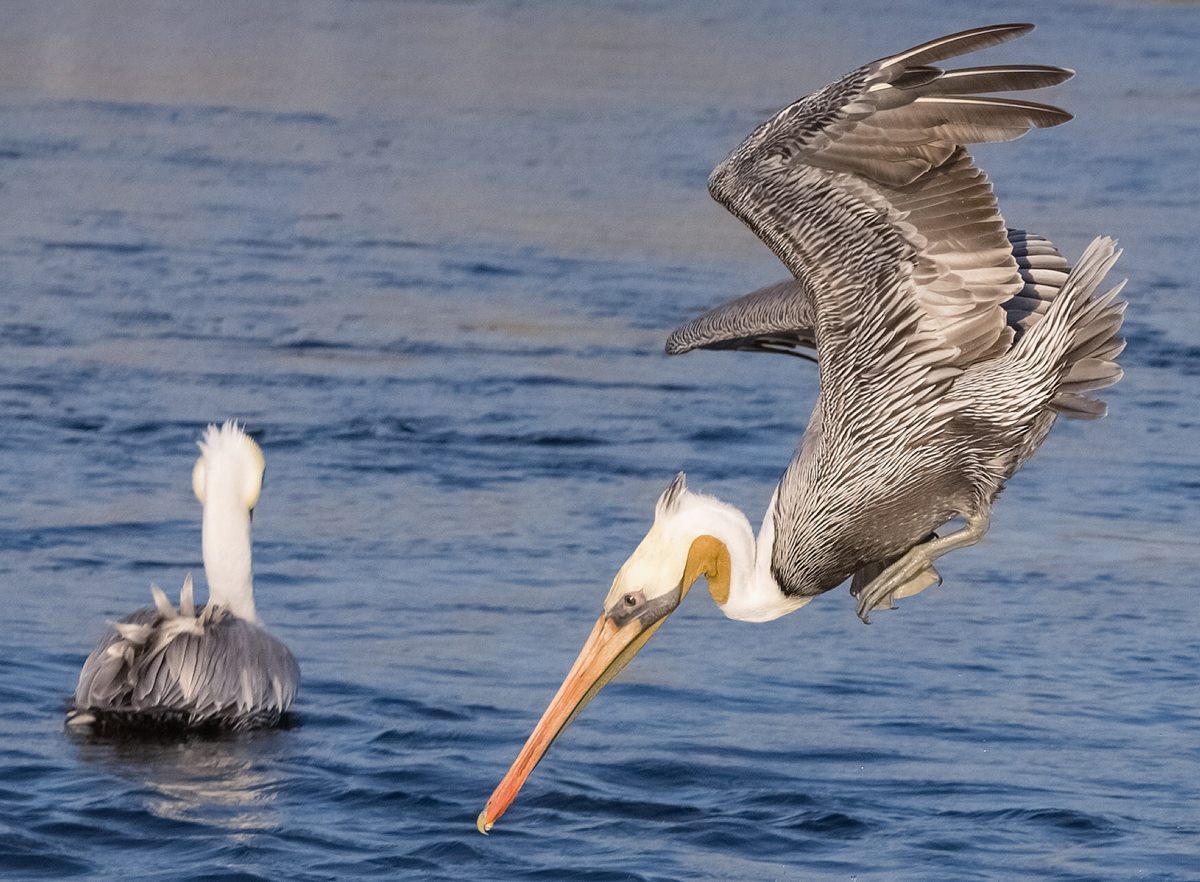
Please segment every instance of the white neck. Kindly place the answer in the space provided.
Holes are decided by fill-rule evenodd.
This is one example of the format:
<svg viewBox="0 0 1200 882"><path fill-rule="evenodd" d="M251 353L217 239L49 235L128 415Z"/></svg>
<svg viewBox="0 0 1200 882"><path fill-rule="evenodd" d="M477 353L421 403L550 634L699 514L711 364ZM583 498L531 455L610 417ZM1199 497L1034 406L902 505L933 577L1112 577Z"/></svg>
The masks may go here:
<svg viewBox="0 0 1200 882"><path fill-rule="evenodd" d="M784 594L771 571L771 559L775 532L773 518L775 500L773 495L756 542L748 518L739 509L711 497L690 493L688 509L681 519L693 536L712 535L725 545L730 555L730 588L728 600L719 606L724 614L731 619L753 622L769 621L791 612L807 603L811 597L790 597Z"/></svg>
<svg viewBox="0 0 1200 882"><path fill-rule="evenodd" d="M253 585L251 559L251 533L250 514L239 496L238 486L210 480L203 508L202 529L203 560L209 593L209 602L223 606L239 617L256 623L257 618L253 595Z"/></svg>

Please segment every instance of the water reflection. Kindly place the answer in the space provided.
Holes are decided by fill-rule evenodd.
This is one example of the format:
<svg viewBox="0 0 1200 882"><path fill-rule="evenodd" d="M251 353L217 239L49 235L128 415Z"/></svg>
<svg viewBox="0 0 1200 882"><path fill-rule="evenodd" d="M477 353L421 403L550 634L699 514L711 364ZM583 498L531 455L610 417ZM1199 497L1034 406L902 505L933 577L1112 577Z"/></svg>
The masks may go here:
<svg viewBox="0 0 1200 882"><path fill-rule="evenodd" d="M279 826L275 802L280 779L276 766L286 731L272 730L247 733L209 734L110 735L67 732L77 745L80 759L104 773L113 775L139 787L145 807L154 816L167 820L199 823L229 830L231 841L245 841L249 834L272 830Z"/></svg>

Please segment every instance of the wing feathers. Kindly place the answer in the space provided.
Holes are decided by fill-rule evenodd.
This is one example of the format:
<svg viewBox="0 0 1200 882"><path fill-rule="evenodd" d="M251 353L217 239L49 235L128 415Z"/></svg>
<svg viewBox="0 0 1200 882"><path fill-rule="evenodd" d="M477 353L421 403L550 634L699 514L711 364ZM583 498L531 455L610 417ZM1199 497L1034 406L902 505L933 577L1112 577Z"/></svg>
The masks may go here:
<svg viewBox="0 0 1200 882"><path fill-rule="evenodd" d="M171 607L160 589L153 592L156 607L140 610L109 629L83 666L76 692L76 711L128 721L136 718L196 725L214 721L234 728L273 723L290 704L300 675L297 664L285 646L257 626L210 605L195 611L188 579L178 611Z"/></svg>
<svg viewBox="0 0 1200 882"><path fill-rule="evenodd" d="M958 69L942 72L937 78L921 83L923 95L965 95L992 92L1022 91L1054 86L1066 81L1074 75L1074 71L1066 68L1037 65L1013 66L1009 65ZM894 82L892 86L900 86Z"/></svg>
<svg viewBox="0 0 1200 882"><path fill-rule="evenodd" d="M1046 104L984 93L1024 91L1060 84L1073 76L1070 70L1053 66L1010 64L942 71L932 63L1015 38L1033 29L1028 24L999 24L948 35L869 64L788 107L762 124L715 169L709 181L712 195L753 230L798 277L716 308L671 334L668 353L700 348L776 350L815 345L820 354L822 397L828 429L838 422L835 411L869 402L878 420L884 412L914 421L949 418L937 399L958 371L1006 352L1045 315L1066 282L1069 267L1046 239L1006 229L990 185L964 149L971 143L1007 140L1072 119L1068 112ZM1098 308L1094 317L1083 312L1074 344L1081 354L1075 376L1081 384L1108 380L1118 314Z"/></svg>
<svg viewBox="0 0 1200 882"><path fill-rule="evenodd" d="M672 356L700 348L777 352L788 354L803 355L795 349L815 349L813 305L811 299L800 282L794 278L761 288L707 312L672 332L666 344L666 352Z"/></svg>
<svg viewBox="0 0 1200 882"><path fill-rule="evenodd" d="M958 122L980 125L1004 127L1049 127L1069 121L1074 117L1068 112L1054 106L1022 100L977 95L923 94L912 102L916 109L905 122L923 122L931 126Z"/></svg>
<svg viewBox="0 0 1200 882"><path fill-rule="evenodd" d="M960 55L1005 42L1028 33L1034 29L1034 25L1027 23L1010 23L985 26L963 31L937 38L876 62L880 67L891 67L902 64L906 67L918 66Z"/></svg>

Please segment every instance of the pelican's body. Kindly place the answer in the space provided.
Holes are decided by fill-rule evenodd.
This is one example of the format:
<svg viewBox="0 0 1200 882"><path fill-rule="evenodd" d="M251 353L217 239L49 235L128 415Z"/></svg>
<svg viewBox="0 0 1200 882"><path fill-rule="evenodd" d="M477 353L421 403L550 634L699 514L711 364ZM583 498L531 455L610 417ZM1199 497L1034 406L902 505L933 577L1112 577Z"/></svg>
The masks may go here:
<svg viewBox="0 0 1200 882"><path fill-rule="evenodd" d="M191 576L185 580L177 609L156 586L152 588L155 606L140 609L108 628L81 670L69 723L134 726L213 727L240 729L276 724L295 698L300 670L288 648L259 625L253 595L249 520L261 490L264 462L259 446L232 421L220 427L210 426L199 444L202 453L193 471L193 489L203 506L202 549L209 594L208 605L195 609Z"/></svg>
<svg viewBox="0 0 1200 882"><path fill-rule="evenodd" d="M942 70L931 63L1020 36L1032 25L993 25L944 37L869 64L782 110L758 128L715 169L708 184L714 197L748 225L786 265L793 277L715 308L675 331L666 344L669 355L703 347L802 354L819 364L820 392L802 441L775 491L756 538L746 515L717 499L688 491L682 474L662 493L650 532L617 574L595 628L562 687L478 819L485 833L508 806L553 739L645 643L701 575L718 605L731 618L762 622L789 613L850 578L861 618L941 581L933 562L948 551L978 542L986 531L991 506L1004 484L1044 440L1058 414L1093 419L1106 411L1089 393L1118 381L1123 303L1097 289L1118 256L1112 239L1096 239L1073 269L1046 238L1006 228L985 176L974 166L965 144L1012 139L1071 118L1055 107L982 94L1045 87L1069 79L1068 69L1031 65ZM934 533L958 517L967 525L940 538Z"/></svg>

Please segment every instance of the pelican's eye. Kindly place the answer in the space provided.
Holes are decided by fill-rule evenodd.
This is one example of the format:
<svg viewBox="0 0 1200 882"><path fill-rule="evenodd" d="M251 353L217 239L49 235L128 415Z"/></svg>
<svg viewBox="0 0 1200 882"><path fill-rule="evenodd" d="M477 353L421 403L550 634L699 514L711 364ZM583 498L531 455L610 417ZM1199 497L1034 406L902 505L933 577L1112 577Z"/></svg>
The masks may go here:
<svg viewBox="0 0 1200 882"><path fill-rule="evenodd" d="M645 593L640 591L626 593L620 596L606 612L618 626L622 626L643 612L646 605Z"/></svg>

